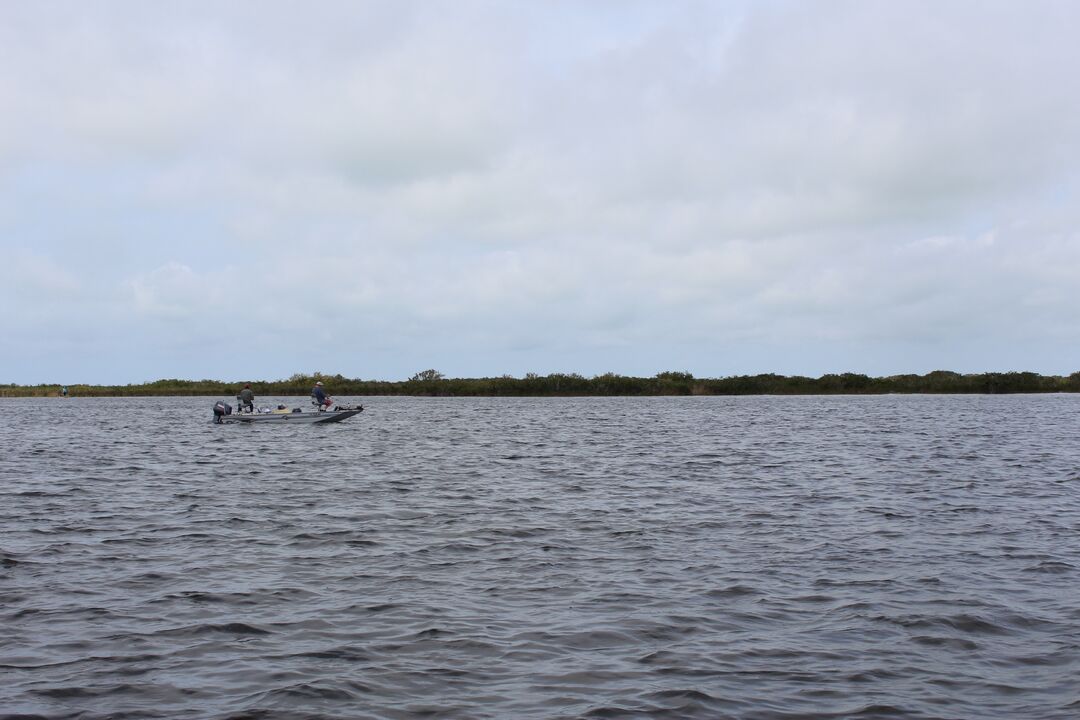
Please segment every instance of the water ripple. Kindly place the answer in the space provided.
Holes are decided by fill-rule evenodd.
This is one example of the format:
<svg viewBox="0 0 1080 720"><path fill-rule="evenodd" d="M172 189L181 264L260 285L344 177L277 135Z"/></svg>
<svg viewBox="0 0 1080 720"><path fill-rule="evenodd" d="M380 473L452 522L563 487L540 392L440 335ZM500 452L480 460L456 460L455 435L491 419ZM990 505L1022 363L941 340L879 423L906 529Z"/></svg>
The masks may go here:
<svg viewBox="0 0 1080 720"><path fill-rule="evenodd" d="M527 399L367 398L364 416L329 427L220 427L209 422L212 399L5 399L0 450L0 718L267 718L1069 718L1080 708L1080 641L1078 447L1080 397L1045 395L993 397Z"/></svg>

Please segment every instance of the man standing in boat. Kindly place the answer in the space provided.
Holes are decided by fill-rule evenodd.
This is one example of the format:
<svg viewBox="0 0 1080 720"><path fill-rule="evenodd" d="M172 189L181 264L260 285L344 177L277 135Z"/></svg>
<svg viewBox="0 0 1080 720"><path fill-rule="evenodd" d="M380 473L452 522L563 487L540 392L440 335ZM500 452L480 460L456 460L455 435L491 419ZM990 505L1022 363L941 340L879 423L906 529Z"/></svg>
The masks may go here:
<svg viewBox="0 0 1080 720"><path fill-rule="evenodd" d="M246 409L250 412L254 412L254 395L249 384L246 383L240 393L238 397L240 401L240 409Z"/></svg>
<svg viewBox="0 0 1080 720"><path fill-rule="evenodd" d="M320 410L327 408L332 404L332 400L327 396L323 388L323 384L321 381L317 381L312 391L312 396L315 400Z"/></svg>

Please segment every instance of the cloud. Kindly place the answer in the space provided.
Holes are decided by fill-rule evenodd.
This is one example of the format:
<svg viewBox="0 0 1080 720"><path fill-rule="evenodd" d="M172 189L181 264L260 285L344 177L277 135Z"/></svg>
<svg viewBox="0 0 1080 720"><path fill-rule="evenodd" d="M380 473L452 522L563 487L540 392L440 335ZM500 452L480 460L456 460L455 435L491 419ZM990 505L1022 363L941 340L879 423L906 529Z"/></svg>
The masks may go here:
<svg viewBox="0 0 1080 720"><path fill-rule="evenodd" d="M226 300L227 287L223 279L197 276L190 267L176 262L171 262L133 280L130 284L135 312L151 318L164 319L185 319L221 306Z"/></svg>
<svg viewBox="0 0 1080 720"><path fill-rule="evenodd" d="M17 293L32 294L39 300L52 296L67 298L77 295L82 286L81 282L71 269L64 266L54 258L22 249L18 249L4 264L0 265L3 269L3 282L6 286L13 287Z"/></svg>
<svg viewBox="0 0 1080 720"><path fill-rule="evenodd" d="M1077 206L1080 98L1067 91L1080 57L1070 32L1080 13L1071 3L684 3L354 3L325 1L157 6L131 2L15 4L0 10L0 248L9 259L1 333L77 319L84 338L113 338L116 379L155 376L158 363L170 363L170 375L288 375L307 368L400 378L422 366L473 374L550 370L648 372L682 366L704 376L764 370L900 372L934 369L962 359L958 370L983 370L1022 360L1025 369L1064 372L1080 341L1070 304L1080 269ZM252 350L291 348L254 367L198 354L208 342L241 333ZM34 380L44 350L29 342L22 356L4 358L16 380ZM149 341L172 348L167 358L147 351Z"/></svg>

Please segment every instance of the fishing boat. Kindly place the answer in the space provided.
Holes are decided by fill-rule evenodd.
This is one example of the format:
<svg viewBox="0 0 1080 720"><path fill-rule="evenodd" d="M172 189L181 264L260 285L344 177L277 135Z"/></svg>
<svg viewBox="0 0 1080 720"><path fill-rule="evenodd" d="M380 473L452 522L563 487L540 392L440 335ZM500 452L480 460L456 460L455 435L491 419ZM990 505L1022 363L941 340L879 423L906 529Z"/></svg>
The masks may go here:
<svg viewBox="0 0 1080 720"><path fill-rule="evenodd" d="M290 409L280 406L276 409L261 408L253 411L233 412L230 405L220 401L214 405L214 422L218 424L315 424L340 422L363 412L363 406L336 405L332 408L304 411L299 408Z"/></svg>

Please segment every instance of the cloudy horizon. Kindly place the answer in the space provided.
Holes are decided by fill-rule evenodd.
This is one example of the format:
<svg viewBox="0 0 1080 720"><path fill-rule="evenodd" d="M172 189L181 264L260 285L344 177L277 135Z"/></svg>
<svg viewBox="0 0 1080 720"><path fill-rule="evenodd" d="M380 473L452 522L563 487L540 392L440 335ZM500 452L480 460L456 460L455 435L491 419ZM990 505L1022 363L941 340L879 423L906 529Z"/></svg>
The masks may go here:
<svg viewBox="0 0 1080 720"><path fill-rule="evenodd" d="M274 379L315 372L397 381L429 367L453 377L608 372L645 377L671 369L708 377L775 372L788 375L1025 371L1062 375L1080 370L1080 202L1080 96L1072 89L1080 62L1080 5L1066 2L491 2L228 2L7 3L0 10L0 383L140 383L161 378Z"/></svg>

